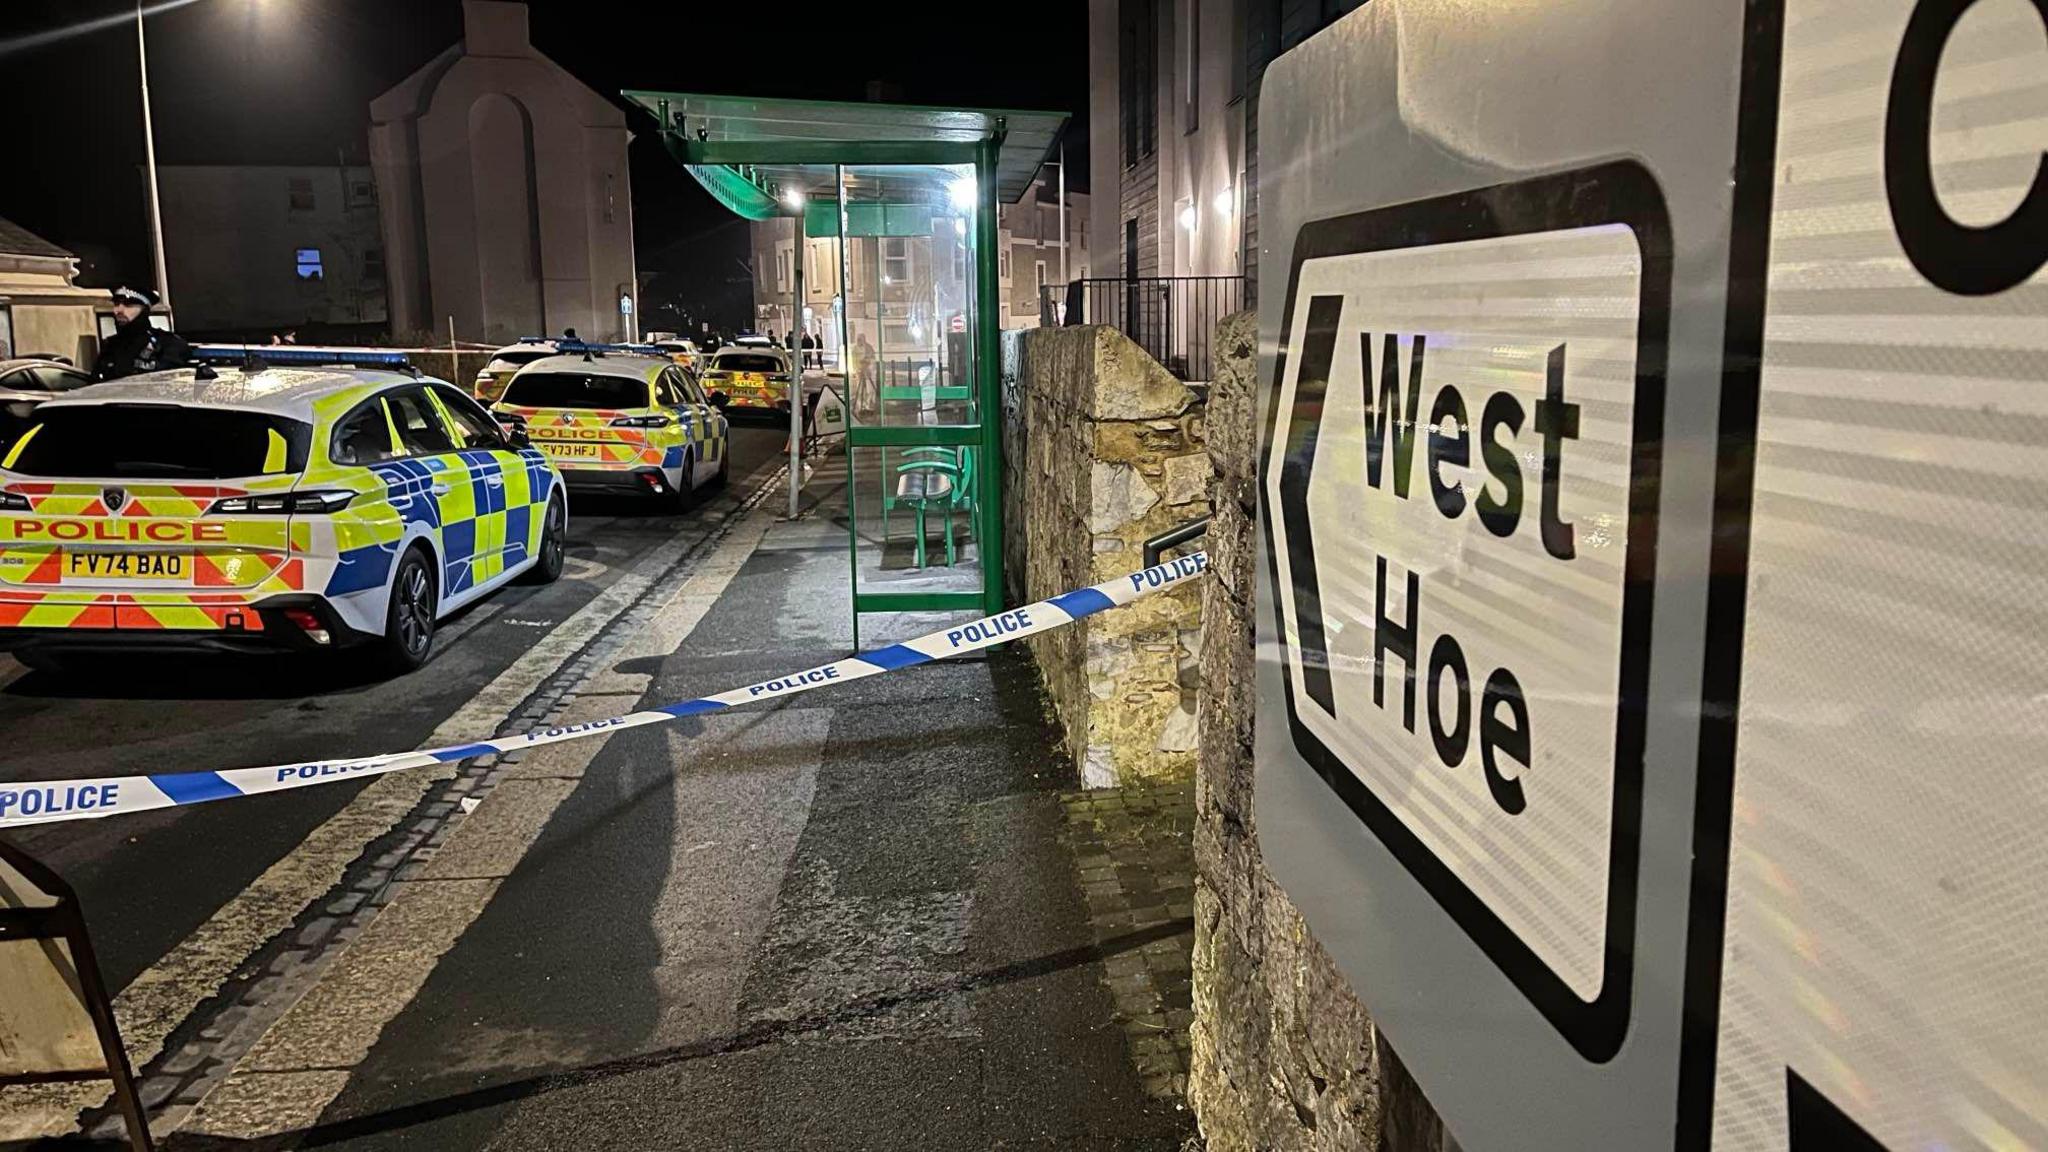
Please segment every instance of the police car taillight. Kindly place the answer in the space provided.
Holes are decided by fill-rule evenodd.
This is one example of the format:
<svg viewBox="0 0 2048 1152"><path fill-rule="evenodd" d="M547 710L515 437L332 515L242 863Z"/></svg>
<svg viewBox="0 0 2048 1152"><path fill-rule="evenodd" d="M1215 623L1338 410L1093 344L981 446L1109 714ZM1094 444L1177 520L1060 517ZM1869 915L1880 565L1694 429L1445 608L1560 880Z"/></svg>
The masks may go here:
<svg viewBox="0 0 2048 1152"><path fill-rule="evenodd" d="M340 510L352 501L356 494L351 491L311 491L280 494L225 498L215 501L209 508L207 514L295 514L328 513Z"/></svg>
<svg viewBox="0 0 2048 1152"><path fill-rule="evenodd" d="M610 422L612 427L652 428L668 427L672 421L667 415L656 415L634 416L617 417Z"/></svg>
<svg viewBox="0 0 2048 1152"><path fill-rule="evenodd" d="M331 643L331 635L317 615L309 610L298 608L289 608L284 610L283 615L294 625L299 628L316 644L325 645Z"/></svg>

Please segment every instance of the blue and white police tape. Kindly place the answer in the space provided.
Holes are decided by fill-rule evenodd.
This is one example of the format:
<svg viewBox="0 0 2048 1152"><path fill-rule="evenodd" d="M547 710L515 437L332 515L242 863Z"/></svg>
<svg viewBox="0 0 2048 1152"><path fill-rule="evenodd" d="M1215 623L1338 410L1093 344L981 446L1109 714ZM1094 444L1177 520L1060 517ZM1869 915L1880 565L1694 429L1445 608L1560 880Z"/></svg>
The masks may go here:
<svg viewBox="0 0 2048 1152"><path fill-rule="evenodd" d="M1187 581L1207 569L1206 553L1196 553L1123 577L814 668L710 696L675 703L615 717L459 745L351 759L246 768L53 781L0 783L0 828L102 817L279 791L433 765L594 736L789 695L960 655L1056 628Z"/></svg>

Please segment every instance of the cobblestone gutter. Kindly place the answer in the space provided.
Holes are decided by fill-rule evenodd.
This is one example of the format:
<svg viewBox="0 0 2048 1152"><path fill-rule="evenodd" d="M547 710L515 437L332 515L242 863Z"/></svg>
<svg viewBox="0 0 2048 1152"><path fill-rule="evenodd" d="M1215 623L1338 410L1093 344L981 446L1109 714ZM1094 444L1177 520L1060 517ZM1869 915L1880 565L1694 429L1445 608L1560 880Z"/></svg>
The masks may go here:
<svg viewBox="0 0 2048 1152"><path fill-rule="evenodd" d="M1033 601L1138 569L1144 539L1207 512L1211 465L1203 447L1203 410L1194 393L1113 328L1090 326L1007 333L1003 347L1006 564L1012 601ZM1185 779L1193 772L1200 635L1200 598L1191 586L1028 641L1084 786L1107 787L1150 779Z"/></svg>

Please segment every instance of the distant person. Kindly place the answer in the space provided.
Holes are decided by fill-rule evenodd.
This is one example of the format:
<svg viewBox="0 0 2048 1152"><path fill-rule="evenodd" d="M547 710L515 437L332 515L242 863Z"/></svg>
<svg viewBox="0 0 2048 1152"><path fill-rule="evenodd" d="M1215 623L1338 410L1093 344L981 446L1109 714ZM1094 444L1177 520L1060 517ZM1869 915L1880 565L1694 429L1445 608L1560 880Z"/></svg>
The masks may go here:
<svg viewBox="0 0 2048 1152"><path fill-rule="evenodd" d="M821 344L817 337L806 331L802 337L803 360L812 367L823 368Z"/></svg>
<svg viewBox="0 0 2048 1152"><path fill-rule="evenodd" d="M173 332L150 325L149 316L158 299L154 291L123 286L112 291L113 310L117 323L116 332L102 343L95 367L95 380L105 381L187 365L190 360L190 348L186 341Z"/></svg>
<svg viewBox="0 0 2048 1152"><path fill-rule="evenodd" d="M562 340L569 342L578 342L579 338L574 327L566 327L563 331Z"/></svg>
<svg viewBox="0 0 2048 1152"><path fill-rule="evenodd" d="M863 329L858 332L853 347L848 351L847 378L853 390L854 411L871 416L879 411L879 367L875 348L869 340L867 331Z"/></svg>

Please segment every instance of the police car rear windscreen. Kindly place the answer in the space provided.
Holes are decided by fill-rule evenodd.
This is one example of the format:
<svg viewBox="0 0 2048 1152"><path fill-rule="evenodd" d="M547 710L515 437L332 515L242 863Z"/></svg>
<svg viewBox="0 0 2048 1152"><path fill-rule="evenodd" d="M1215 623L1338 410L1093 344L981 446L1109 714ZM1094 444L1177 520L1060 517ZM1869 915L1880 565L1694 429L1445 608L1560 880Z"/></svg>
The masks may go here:
<svg viewBox="0 0 2048 1152"><path fill-rule="evenodd" d="M713 366L715 370L733 372L764 373L781 373L786 370L783 363L778 357L762 354L738 354L717 356Z"/></svg>
<svg viewBox="0 0 2048 1152"><path fill-rule="evenodd" d="M512 382L502 400L504 404L537 408L613 410L649 407L651 403L649 385L643 380L628 377L551 372L536 372L518 376Z"/></svg>
<svg viewBox="0 0 2048 1152"><path fill-rule="evenodd" d="M312 431L308 424L280 416L252 412L159 405L110 404L40 409L35 429L25 439L9 470L24 475L61 478L231 479L304 470Z"/></svg>

